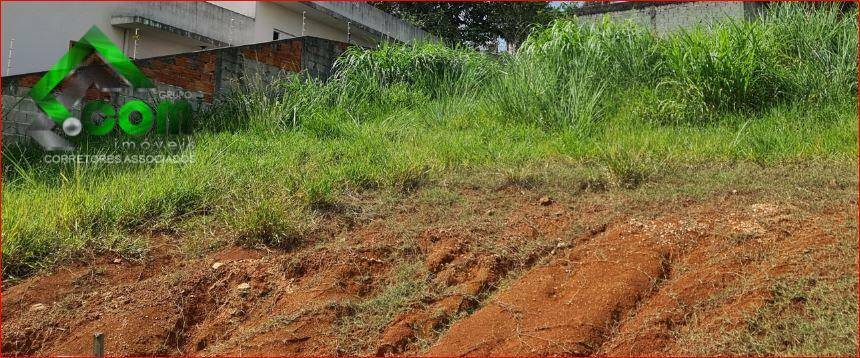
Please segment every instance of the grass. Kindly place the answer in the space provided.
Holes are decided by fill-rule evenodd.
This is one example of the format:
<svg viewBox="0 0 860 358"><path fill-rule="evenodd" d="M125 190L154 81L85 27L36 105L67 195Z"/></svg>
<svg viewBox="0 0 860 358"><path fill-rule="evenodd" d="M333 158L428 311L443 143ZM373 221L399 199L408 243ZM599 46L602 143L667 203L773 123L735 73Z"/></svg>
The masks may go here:
<svg viewBox="0 0 860 358"><path fill-rule="evenodd" d="M686 332L682 339L682 346L688 349L687 354L760 355L780 356L825 355L837 356L856 352L857 323L856 276L845 276L837 280L826 280L813 277L805 277L781 280L772 286L770 297L764 305L746 318L745 323L736 329L705 332L700 331Z"/></svg>
<svg viewBox="0 0 860 358"><path fill-rule="evenodd" d="M401 313L405 312L409 309L421 305L421 298L430 294L429 274L421 264L402 264L394 269L393 281L388 286L373 297L355 304L347 304L346 309L349 313L340 318L336 325L336 330L338 334L339 350L350 353L367 351L370 342L375 342L384 329Z"/></svg>
<svg viewBox="0 0 860 358"><path fill-rule="evenodd" d="M45 164L40 150L28 147L3 149L3 279L23 278L81 254L109 251L131 256L144 254L140 237L155 230L175 230L203 216L211 226L223 227L228 242L287 249L300 244L319 213L336 207L343 193L386 187L407 194L417 188L474 172L503 176L514 183L539 183L539 177L529 170L550 162L581 166L593 174L593 186L634 189L651 180L665 180L692 166L732 166L750 162L767 168L794 162L828 161L844 167L857 161L857 14L841 14L832 6L812 11L798 4L776 5L772 16L749 23L728 22L711 29L697 29L659 38L631 24L604 23L586 26L562 20L530 36L519 53L496 58L464 48L451 48L436 44L386 45L374 50L351 49L337 64L337 76L324 83L298 76L251 78L207 113L199 113L192 146L184 151L196 160L188 164ZM79 153L112 154L115 138L80 143Z"/></svg>
<svg viewBox="0 0 860 358"><path fill-rule="evenodd" d="M836 355L856 350L857 324L857 301L850 298L856 291L856 282L851 278L841 280L834 285L819 283L815 279L799 280L795 282L782 282L773 287L773 297L766 306L758 311L748 323L747 329L731 338L735 343L729 345L754 354L784 354L788 355L811 354Z"/></svg>

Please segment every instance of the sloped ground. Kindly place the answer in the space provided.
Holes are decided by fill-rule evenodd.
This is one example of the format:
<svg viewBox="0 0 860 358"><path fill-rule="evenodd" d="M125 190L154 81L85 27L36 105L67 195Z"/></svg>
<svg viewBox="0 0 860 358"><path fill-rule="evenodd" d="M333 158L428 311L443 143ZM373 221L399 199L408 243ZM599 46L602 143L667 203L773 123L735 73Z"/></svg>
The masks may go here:
<svg viewBox="0 0 860 358"><path fill-rule="evenodd" d="M340 206L321 212L315 231L289 251L226 246L196 255L187 253L182 232L148 233L151 249L141 262L106 255L84 260L3 288L3 354L50 355L82 355L91 352L92 332L105 331L108 355L183 354L187 355L380 354L474 355L597 354L601 355L774 353L855 355L857 331L857 181L852 173L796 174L794 169L736 176L724 181L683 184L670 181L633 190L605 189L595 183L560 180L438 183L407 193L370 193L350 195Z"/></svg>

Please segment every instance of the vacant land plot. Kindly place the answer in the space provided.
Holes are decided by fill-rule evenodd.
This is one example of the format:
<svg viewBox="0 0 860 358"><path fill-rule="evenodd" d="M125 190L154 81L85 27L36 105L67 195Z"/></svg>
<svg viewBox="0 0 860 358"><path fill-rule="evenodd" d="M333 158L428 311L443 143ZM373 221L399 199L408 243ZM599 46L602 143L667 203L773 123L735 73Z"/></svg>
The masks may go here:
<svg viewBox="0 0 860 358"><path fill-rule="evenodd" d="M94 330L107 332L108 354L389 354L624 354L857 354L857 16L831 7L775 6L767 18L658 38L631 25L607 23L585 27L563 20L533 34L516 55L494 58L474 51L429 44L351 51L339 61L337 76L323 84L296 76L255 80L198 119L190 164L45 164L36 148L7 149L3 154L3 352L22 354L88 354ZM110 153L111 139L79 143L82 153Z"/></svg>

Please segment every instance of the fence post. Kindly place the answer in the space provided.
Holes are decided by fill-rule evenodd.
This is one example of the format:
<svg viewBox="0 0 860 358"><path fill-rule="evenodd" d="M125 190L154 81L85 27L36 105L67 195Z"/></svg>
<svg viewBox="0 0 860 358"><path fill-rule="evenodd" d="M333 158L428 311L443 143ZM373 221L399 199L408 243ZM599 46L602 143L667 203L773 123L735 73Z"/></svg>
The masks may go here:
<svg viewBox="0 0 860 358"><path fill-rule="evenodd" d="M93 338L93 356L99 358L104 357L104 333L100 332L95 332Z"/></svg>
<svg viewBox="0 0 860 358"><path fill-rule="evenodd" d="M13 58L14 44L15 39L13 37L10 41L9 50L8 60L7 62L6 75L9 76L12 65Z"/></svg>

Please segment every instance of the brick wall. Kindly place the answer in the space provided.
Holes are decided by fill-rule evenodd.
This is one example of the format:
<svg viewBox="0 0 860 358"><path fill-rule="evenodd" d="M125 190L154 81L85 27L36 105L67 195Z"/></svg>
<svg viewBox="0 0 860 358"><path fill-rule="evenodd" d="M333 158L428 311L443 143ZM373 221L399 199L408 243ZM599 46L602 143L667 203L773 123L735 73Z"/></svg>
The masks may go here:
<svg viewBox="0 0 860 358"><path fill-rule="evenodd" d="M281 72L304 72L313 78L327 79L331 74L334 60L349 47L346 43L311 37L296 38L262 43L208 50L144 59L134 61L144 74L154 81L158 91L184 91L193 93L192 107L199 108L209 105L220 95L228 94L230 89L241 85L255 76L269 77ZM28 139L27 132L36 117L42 113L26 95L31 87L43 76L44 72L2 77L2 146ZM86 99L109 99L114 103L122 103L131 98L144 100L154 107L158 99L151 93L132 92L104 93L92 88L87 94ZM99 58L94 55L85 62L85 66L105 66ZM80 108L72 108L72 114L80 116ZM61 82L59 91L64 86Z"/></svg>
<svg viewBox="0 0 860 358"><path fill-rule="evenodd" d="M218 51L204 51L140 60L134 61L145 75L156 83L178 87L188 91L203 93L207 102L211 102L215 92L215 70Z"/></svg>

